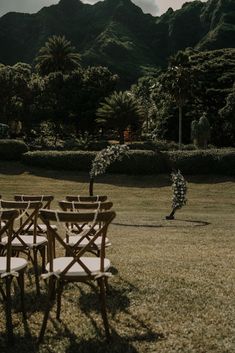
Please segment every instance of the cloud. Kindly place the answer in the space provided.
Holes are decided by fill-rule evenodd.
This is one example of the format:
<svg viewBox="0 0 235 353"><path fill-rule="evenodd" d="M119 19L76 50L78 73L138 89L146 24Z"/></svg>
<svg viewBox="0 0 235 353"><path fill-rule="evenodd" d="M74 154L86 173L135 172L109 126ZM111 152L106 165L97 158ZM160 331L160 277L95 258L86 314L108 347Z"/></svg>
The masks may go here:
<svg viewBox="0 0 235 353"><path fill-rule="evenodd" d="M153 15L157 15L159 11L159 8L157 4L157 0L133 0L131 1L137 5L137 6L141 7L144 13L151 13Z"/></svg>

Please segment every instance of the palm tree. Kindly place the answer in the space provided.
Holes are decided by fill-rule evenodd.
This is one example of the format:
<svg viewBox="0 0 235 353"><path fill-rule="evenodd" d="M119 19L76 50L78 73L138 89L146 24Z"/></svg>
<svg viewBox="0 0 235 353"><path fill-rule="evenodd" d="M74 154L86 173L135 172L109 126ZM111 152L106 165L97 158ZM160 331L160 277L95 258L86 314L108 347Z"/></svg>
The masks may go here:
<svg viewBox="0 0 235 353"><path fill-rule="evenodd" d="M170 65L168 69L164 75L163 73L161 80L162 86L165 92L169 94L174 100L178 108L179 114L179 149L181 149L182 143L182 124L183 108L186 103L188 98L192 95L192 91L195 78L195 73L191 67L190 68L190 63L189 58L187 54L179 51L176 55L170 58Z"/></svg>
<svg viewBox="0 0 235 353"><path fill-rule="evenodd" d="M105 98L105 102L101 104L97 111L96 115L99 117L96 121L99 123L111 128L117 129L119 136L119 143L122 144L124 143L124 132L127 127L131 127L133 129L137 129L140 121L143 116L143 112L137 101L130 92L115 92L109 97Z"/></svg>
<svg viewBox="0 0 235 353"><path fill-rule="evenodd" d="M43 47L40 49L38 55L35 60L36 62L36 68L41 74L46 75L52 72L60 71L64 73L74 70L80 66L80 55L74 51L76 49L72 46L70 41L65 38L65 36L58 36L54 35L50 37Z"/></svg>

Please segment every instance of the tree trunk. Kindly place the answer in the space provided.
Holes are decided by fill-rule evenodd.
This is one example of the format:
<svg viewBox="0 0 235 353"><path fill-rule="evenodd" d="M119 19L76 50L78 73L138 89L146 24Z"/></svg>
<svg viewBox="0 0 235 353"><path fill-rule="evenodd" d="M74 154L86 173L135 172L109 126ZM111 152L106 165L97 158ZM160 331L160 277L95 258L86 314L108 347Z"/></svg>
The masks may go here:
<svg viewBox="0 0 235 353"><path fill-rule="evenodd" d="M181 150L182 146L182 106L179 106L179 150Z"/></svg>
<svg viewBox="0 0 235 353"><path fill-rule="evenodd" d="M122 130L120 131L119 132L119 142L120 144L124 144L124 131Z"/></svg>
<svg viewBox="0 0 235 353"><path fill-rule="evenodd" d="M93 192L94 178L90 178L89 189L89 195L92 196L93 196Z"/></svg>

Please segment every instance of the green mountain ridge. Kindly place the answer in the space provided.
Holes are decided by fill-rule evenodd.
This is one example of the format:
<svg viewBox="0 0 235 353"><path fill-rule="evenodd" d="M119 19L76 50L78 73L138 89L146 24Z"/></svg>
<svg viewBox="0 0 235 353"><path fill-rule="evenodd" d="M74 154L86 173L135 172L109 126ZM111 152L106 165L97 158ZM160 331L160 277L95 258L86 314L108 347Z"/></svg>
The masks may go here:
<svg viewBox="0 0 235 353"><path fill-rule="evenodd" d="M235 47L235 0L210 0L206 2L196 1L184 4L180 10L174 11L170 9L160 17L156 17L143 13L141 9L129 0L106 0L93 5L85 4L78 0L61 0L58 4L43 8L37 14L8 13L0 18L0 62L11 65L20 61L33 64L33 60L39 49L51 35L55 34L59 35L64 34L73 44L81 54L84 65L101 65L108 66L114 73L118 73L124 85L132 84L138 77L156 72L158 68L166 66L168 57L179 50L191 47L201 50L212 50L224 48Z"/></svg>

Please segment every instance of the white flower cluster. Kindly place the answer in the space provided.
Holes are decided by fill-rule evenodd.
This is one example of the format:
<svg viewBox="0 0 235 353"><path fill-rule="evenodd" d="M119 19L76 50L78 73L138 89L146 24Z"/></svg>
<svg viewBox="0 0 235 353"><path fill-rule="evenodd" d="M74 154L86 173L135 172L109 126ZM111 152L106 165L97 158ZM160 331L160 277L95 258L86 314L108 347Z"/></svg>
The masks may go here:
<svg viewBox="0 0 235 353"><path fill-rule="evenodd" d="M92 164L92 167L90 173L90 177L93 178L99 175L104 174L108 166L112 164L113 162L117 160L121 160L128 151L129 149L130 148L126 145L112 145L114 146L110 146L105 149L101 150L96 156Z"/></svg>
<svg viewBox="0 0 235 353"><path fill-rule="evenodd" d="M187 189L186 182L180 171L178 170L177 172L173 172L171 175L172 182L173 182L172 186L173 192L172 203L172 207L173 209L177 208L177 209L181 208L185 205L187 200L186 197Z"/></svg>

